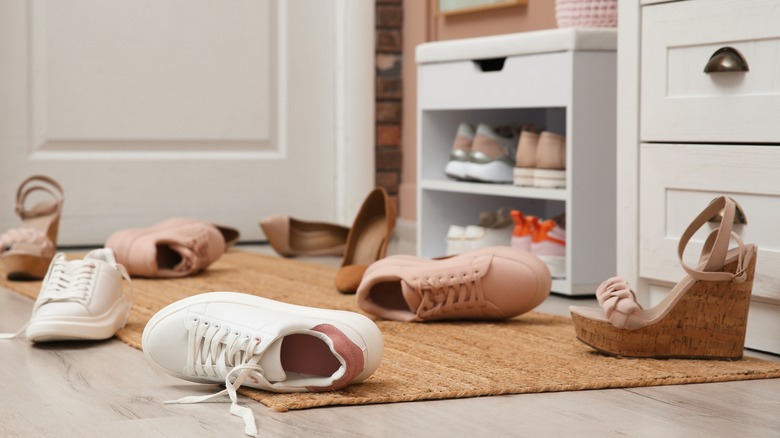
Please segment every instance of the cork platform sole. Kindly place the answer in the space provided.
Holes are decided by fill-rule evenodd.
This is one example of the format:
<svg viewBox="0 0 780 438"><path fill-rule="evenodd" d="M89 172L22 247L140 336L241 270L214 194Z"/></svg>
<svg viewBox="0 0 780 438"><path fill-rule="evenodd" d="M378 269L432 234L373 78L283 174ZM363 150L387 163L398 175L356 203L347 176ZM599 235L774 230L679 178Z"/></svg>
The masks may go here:
<svg viewBox="0 0 780 438"><path fill-rule="evenodd" d="M633 330L617 328L607 322L591 320L573 312L572 316L577 337L581 341L599 352L615 356L653 358L715 359L731 360L740 359L743 354L748 312L755 269L756 255L754 254L746 270L748 276L744 282L718 281L695 281L667 315L657 323ZM734 273L738 264L734 261L724 266L723 271Z"/></svg>

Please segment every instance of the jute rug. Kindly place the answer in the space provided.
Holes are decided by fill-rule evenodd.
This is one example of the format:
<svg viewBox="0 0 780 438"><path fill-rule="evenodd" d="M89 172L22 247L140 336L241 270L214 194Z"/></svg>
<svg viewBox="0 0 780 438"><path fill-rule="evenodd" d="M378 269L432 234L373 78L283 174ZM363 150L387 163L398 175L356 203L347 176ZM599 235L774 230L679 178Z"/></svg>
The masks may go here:
<svg viewBox="0 0 780 438"><path fill-rule="evenodd" d="M569 318L531 313L504 322L486 323L465 322L416 324L377 320L385 339L384 360L374 375L362 383L332 393L273 394L242 387L242 393L277 411L336 405L350 405L512 394L730 381L780 377L780 363L747 357L739 361L622 359L598 355L576 340ZM233 249L205 272L192 278L169 280L134 280L135 302L129 324L116 335L120 340L140 350L143 326L155 312L169 303L194 294L213 291L239 291L300 305L357 311L355 296L339 294L333 286L334 269L245 252ZM38 294L40 282L3 282L4 286L33 298Z"/></svg>

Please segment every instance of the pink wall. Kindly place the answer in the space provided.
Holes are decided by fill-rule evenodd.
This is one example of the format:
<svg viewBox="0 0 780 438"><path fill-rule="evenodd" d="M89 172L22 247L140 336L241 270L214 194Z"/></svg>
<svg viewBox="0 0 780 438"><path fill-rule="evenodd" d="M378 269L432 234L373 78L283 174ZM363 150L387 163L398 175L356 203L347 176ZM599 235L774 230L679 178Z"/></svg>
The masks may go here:
<svg viewBox="0 0 780 438"><path fill-rule="evenodd" d="M403 0L403 94L402 171L399 189L399 203L400 217L407 220L416 220L416 153L417 109L415 47L424 42L456 39L555 28L555 0L528 0L527 5L504 8L457 15L439 16L435 14L435 0Z"/></svg>

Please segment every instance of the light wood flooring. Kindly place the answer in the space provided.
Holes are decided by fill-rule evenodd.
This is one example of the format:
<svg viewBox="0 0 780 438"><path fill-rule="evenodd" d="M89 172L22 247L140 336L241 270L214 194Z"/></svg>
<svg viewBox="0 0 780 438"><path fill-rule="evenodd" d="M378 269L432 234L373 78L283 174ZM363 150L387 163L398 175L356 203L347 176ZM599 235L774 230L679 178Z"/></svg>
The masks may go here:
<svg viewBox="0 0 780 438"><path fill-rule="evenodd" d="M404 436L427 437L500 437L507 436L530 437L560 436L593 437L616 436L645 437L780 437L780 379L642 388L532 394L349 407L335 407L276 413L253 401L242 398L241 403L254 409L261 436L274 437L387 437ZM218 386L191 384L163 374L151 368L142 353L116 340L97 342L70 342L33 346L23 338L0 342L0 437L212 437L244 437L240 418L229 415L229 403L207 403L192 405L165 405L161 401L218 391ZM0 288L0 331L14 331L28 320L33 301ZM537 310L566 316L568 305L594 301L552 296ZM311 260L337 267L338 259L319 258ZM780 357L747 351L746 353L774 360ZM259 246L258 251L271 254L270 248Z"/></svg>

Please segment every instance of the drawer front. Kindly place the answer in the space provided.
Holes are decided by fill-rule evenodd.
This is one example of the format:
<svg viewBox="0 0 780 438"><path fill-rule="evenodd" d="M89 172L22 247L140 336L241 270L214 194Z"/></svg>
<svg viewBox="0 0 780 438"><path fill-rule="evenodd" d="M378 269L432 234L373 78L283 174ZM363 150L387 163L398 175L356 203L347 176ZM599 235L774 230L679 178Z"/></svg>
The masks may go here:
<svg viewBox="0 0 780 438"><path fill-rule="evenodd" d="M418 70L418 104L421 109L509 108L514 107L535 107L566 106L569 101L571 85L572 57L571 52L549 53L507 57L503 66L499 71L482 71L479 62L471 60L421 64Z"/></svg>
<svg viewBox="0 0 780 438"><path fill-rule="evenodd" d="M778 229L780 204L780 148L768 146L642 144L640 166L640 255L639 272L642 277L661 281L678 282L685 274L676 258L679 238L690 223L712 199L720 195L729 195L742 206L747 218L747 225L734 225L734 231L740 235L744 242L756 244L759 249L753 295L780 302L780 233ZM696 265L706 235L718 225L713 223L702 228L689 244L684 258L689 265Z"/></svg>
<svg viewBox="0 0 780 438"><path fill-rule="evenodd" d="M780 62L780 10L776 0L745 1L741 0L691 0L646 6L642 8L641 85L641 123L640 136L642 141L737 143L780 143ZM724 47L730 47L740 52L748 64L749 72L719 72L705 73L704 69L713 53Z"/></svg>

